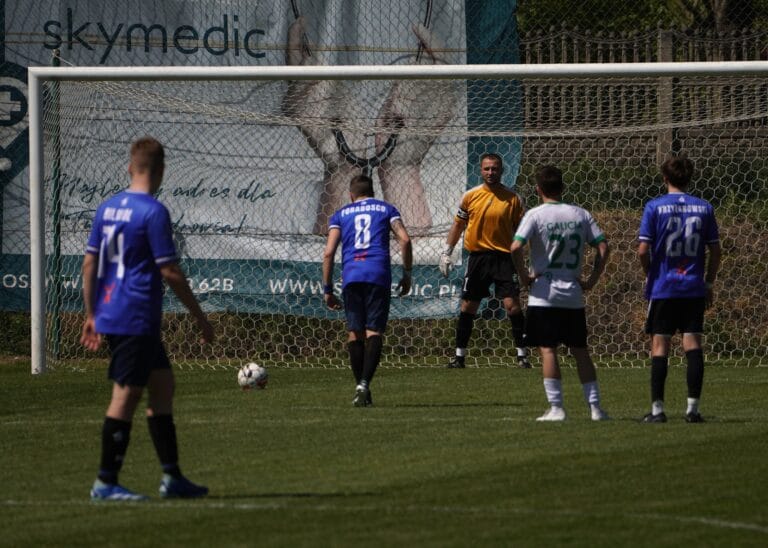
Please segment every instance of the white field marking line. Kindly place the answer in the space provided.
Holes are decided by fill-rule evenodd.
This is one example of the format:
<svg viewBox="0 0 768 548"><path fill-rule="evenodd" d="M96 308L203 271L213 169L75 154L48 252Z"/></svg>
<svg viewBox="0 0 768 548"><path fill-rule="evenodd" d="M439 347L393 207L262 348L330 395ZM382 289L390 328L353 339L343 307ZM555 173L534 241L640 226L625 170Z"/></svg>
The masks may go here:
<svg viewBox="0 0 768 548"><path fill-rule="evenodd" d="M709 518L693 516L688 517L684 516L668 516L661 514L635 514L636 517L644 519L648 518L658 520L665 519L672 520L684 523L698 523L709 526L734 529L749 530L765 534L768 534L768 527L754 524L739 522L734 522L713 518Z"/></svg>
<svg viewBox="0 0 768 548"><path fill-rule="evenodd" d="M221 510L278 510L293 509L301 511L329 512L354 510L359 511L379 511L391 509L391 505L385 504L346 505L325 503L314 505L291 504L287 501L246 503L240 502L213 501L209 499L200 499L194 502L177 499L173 501L125 502L93 501L77 499L67 501L21 500L7 499L0 502L0 506L11 507L55 506L60 508L68 506L111 507L121 504L134 508L187 508ZM564 516L589 517L619 517L627 519L651 519L659 521L670 521L684 523L697 523L711 527L751 531L768 535L768 526L751 523L737 522L699 516L676 516L654 513L625 513L609 514L568 510L544 510L533 508L511 508L507 509L465 506L430 506L409 505L398 508L411 512L425 511L436 513L495 514L501 516L511 514L542 515L547 513ZM327 496L345 497L345 493L337 494L332 493ZM302 497L296 500L305 500L312 497Z"/></svg>

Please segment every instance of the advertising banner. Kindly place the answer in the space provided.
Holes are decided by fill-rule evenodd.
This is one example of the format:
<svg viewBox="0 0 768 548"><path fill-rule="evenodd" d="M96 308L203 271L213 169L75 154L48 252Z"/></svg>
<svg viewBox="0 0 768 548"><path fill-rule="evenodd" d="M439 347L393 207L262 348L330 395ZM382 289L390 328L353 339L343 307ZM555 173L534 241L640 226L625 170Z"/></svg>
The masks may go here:
<svg viewBox="0 0 768 548"><path fill-rule="evenodd" d="M146 98L125 94L111 97L98 119L89 118L87 104L74 107L83 111L83 119L60 121L62 152L54 177L47 171L47 249L50 265L47 283L62 294L62 308L76 310L80 307L79 266L94 210L101 201L126 187L128 151L131 140L150 133L166 146L167 173L159 197L171 213L177 245L192 287L209 309L323 315L319 274L328 216L340 205L337 192L359 168L351 165L330 128L314 128L310 122L321 108L323 117L377 119L396 103L406 125L422 120L460 120L469 128L467 92L481 95L487 87L462 84L460 92L424 97L420 89L387 82L336 88L318 99L316 90L293 89L290 83L238 85L223 83L174 92L192 106L181 114L175 107L164 109L162 91L149 90L161 98L140 125L134 121ZM26 66L49 65L55 51L64 65L95 66L176 65L230 66L466 63L492 59L500 42L516 56L515 1L474 2L470 14L464 0L440 2L403 0L356 2L342 0L193 2L177 1L29 0L25 2L0 2L6 20L0 53L0 181L2 185L0 257L0 309L27 310L29 281L28 123L26 97ZM408 169L393 169L389 181L372 168L377 195L397 205L414 237L415 264L413 292L393 306L393 316L430 317L454 313L461 278L442 279L435 265L463 191L479 182L474 171L480 148L495 152L495 144L454 135L401 138L390 153L389 162ZM350 149L374 158L383 149L378 135L363 130L343 132ZM519 153L513 145L501 147L508 168L504 183L513 185ZM486 38L468 55L467 29ZM270 123L270 116L284 117L289 110L296 123L285 125ZM62 84L61 103L74 104L78 97ZM480 28L466 20L480 17ZM229 116L247 123L226 123ZM97 141L98 147L77 145Z"/></svg>

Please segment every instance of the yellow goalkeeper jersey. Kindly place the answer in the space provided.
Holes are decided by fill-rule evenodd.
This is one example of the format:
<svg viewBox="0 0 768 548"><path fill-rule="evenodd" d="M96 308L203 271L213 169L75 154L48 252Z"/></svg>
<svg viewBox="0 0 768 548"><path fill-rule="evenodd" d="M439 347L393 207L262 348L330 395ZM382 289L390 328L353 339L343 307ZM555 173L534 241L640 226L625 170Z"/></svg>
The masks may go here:
<svg viewBox="0 0 768 548"><path fill-rule="evenodd" d="M482 184L467 191L462 198L456 218L467 223L464 233L464 247L470 252L494 251L509 252L514 234L524 214L523 200L513 191L499 183L492 187Z"/></svg>

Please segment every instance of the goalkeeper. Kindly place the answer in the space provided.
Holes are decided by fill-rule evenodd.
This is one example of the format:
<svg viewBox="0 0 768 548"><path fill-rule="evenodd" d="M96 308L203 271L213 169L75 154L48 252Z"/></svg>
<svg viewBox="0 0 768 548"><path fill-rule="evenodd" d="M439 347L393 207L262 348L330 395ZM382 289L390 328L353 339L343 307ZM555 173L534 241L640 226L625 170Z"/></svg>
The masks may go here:
<svg viewBox="0 0 768 548"><path fill-rule="evenodd" d="M487 153L480 157L482 184L471 189L464 194L446 240L447 247L441 256L439 266L441 274L447 277L452 267L452 252L464 232L464 246L469 253L469 259L463 281L459 316L457 321L455 357L448 363L447 368L464 368L475 317L482 299L490 295L489 288L493 284L496 297L502 300L508 318L512 326L512 332L517 352L517 362L520 367L531 368L524 342L524 319L519 298L519 285L509 250L513 235L524 214L523 201L517 194L502 184L503 162L499 154Z"/></svg>

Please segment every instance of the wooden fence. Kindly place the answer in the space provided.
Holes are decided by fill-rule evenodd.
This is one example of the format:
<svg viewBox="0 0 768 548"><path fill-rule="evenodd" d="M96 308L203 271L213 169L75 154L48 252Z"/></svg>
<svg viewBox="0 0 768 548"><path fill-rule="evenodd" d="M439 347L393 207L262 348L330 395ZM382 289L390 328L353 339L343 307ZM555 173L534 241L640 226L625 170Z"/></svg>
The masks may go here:
<svg viewBox="0 0 768 548"><path fill-rule="evenodd" d="M682 30L658 28L632 32L612 33L581 31L577 29L552 29L548 32L541 31L522 35L520 41L521 63L585 63L642 62L735 61L768 59L768 30L757 31L748 29L726 33L717 33L710 31Z"/></svg>
<svg viewBox="0 0 768 548"><path fill-rule="evenodd" d="M646 129L642 139L656 151L655 161L659 162L671 151L685 147L686 136L705 130L718 134L723 146L732 146L729 139L748 126L752 135L764 137L768 132L768 79L735 80L731 78L687 79L659 78L641 78L621 81L529 81L522 86L522 103L526 132L545 138L537 146L546 148L568 149L565 140L603 138L614 128ZM520 36L521 63L583 63L758 60L765 59L768 53L768 31L747 30L729 33L719 33L656 28L634 33L591 33L568 29L553 29L549 32ZM583 143L577 147L584 151Z"/></svg>

